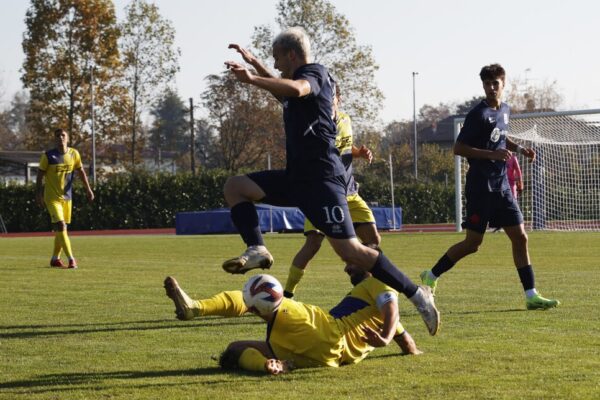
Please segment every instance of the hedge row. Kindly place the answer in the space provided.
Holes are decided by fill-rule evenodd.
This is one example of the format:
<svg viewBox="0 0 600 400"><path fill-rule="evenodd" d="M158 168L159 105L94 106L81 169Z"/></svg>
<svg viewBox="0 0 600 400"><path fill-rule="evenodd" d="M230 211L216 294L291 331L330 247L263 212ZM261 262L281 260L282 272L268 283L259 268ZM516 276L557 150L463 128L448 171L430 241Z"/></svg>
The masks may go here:
<svg viewBox="0 0 600 400"><path fill-rule="evenodd" d="M73 218L70 229L74 230L155 228L174 227L176 213L183 211L199 211L225 206L222 191L223 185L228 176L226 172L218 170L211 170L199 174L194 177L189 174L170 175L166 174L153 175L139 173L115 176L98 184L95 189L96 200L92 203L87 203L84 189L78 180L74 187ZM395 186L395 204L403 208L403 223L431 223L450 222L453 218L453 188L449 189L439 184L405 184ZM51 228L48 214L35 203L35 186L31 184L0 187L0 213L9 232L24 232L47 231ZM365 179L360 188L361 194L367 201L385 205L391 205L389 186L380 184L376 179Z"/></svg>

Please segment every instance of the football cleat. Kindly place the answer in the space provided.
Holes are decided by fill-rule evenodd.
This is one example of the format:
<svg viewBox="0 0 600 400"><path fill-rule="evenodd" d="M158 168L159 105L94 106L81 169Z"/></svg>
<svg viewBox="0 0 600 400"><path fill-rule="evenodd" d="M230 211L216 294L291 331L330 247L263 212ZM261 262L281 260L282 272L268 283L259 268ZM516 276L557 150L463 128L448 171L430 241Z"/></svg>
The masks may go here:
<svg viewBox="0 0 600 400"><path fill-rule="evenodd" d="M419 290L421 290L422 294L421 299L417 305L416 303L416 307L426 325L429 332L432 336L436 335L439 330L440 322L440 317L439 312L436 307L434 301L434 297L431 288L428 286L419 286Z"/></svg>
<svg viewBox="0 0 600 400"><path fill-rule="evenodd" d="M535 294L534 296L527 298L526 302L526 306L528 310L534 310L539 309L544 310L557 307L560 305L560 301L553 299L549 299L545 298L538 294Z"/></svg>
<svg viewBox="0 0 600 400"><path fill-rule="evenodd" d="M268 359L265 363L265 370L269 373L273 375L277 375L287 373L291 371L295 368L293 362L285 360L272 359Z"/></svg>
<svg viewBox="0 0 600 400"><path fill-rule="evenodd" d="M68 267L70 269L78 269L77 262L74 258L69 260Z"/></svg>
<svg viewBox="0 0 600 400"><path fill-rule="evenodd" d="M194 306L194 301L179 287L178 283L174 278L169 276L165 279L164 283L164 287L166 291L166 295L173 300L176 308L175 312L177 319L182 320L189 320L193 319L195 315L193 310Z"/></svg>
<svg viewBox="0 0 600 400"><path fill-rule="evenodd" d="M227 272L233 274L244 274L250 270L259 268L264 269L269 269L272 265L274 260L272 256L265 246L249 246L243 254L238 257L227 260L223 263L222 268Z"/></svg>
<svg viewBox="0 0 600 400"><path fill-rule="evenodd" d="M430 278L430 270L424 270L420 275L421 280L423 284L423 285L427 286L432 289L431 290L432 294L435 295L435 293L437 285L437 279L434 279Z"/></svg>
<svg viewBox="0 0 600 400"><path fill-rule="evenodd" d="M50 267L61 268L67 268L67 266L62 262L63 261L59 258L55 259L51 259L50 263Z"/></svg>

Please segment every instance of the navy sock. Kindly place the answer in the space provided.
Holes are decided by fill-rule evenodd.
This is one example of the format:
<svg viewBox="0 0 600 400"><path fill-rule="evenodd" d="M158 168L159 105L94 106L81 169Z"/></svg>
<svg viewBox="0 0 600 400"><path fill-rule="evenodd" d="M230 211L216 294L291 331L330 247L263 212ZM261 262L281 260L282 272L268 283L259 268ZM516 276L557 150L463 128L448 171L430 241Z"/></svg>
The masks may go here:
<svg viewBox="0 0 600 400"><path fill-rule="evenodd" d="M418 289L418 286L416 285L402 272L381 252L380 252L374 265L370 271L373 276L377 279L396 290L404 294L408 298L412 297Z"/></svg>
<svg viewBox="0 0 600 400"><path fill-rule="evenodd" d="M243 202L237 204L231 208L231 218L233 223L238 230L243 240L247 246L260 245L265 245L262 236L259 224L258 215L255 207L252 202Z"/></svg>
<svg viewBox="0 0 600 400"><path fill-rule="evenodd" d="M528 265L523 267L517 268L517 271L522 284L525 291L535 288L535 280L532 265Z"/></svg>
<svg viewBox="0 0 600 400"><path fill-rule="evenodd" d="M448 254L444 254L438 261L431 271L436 277L439 277L444 273L451 269L455 264L447 255Z"/></svg>

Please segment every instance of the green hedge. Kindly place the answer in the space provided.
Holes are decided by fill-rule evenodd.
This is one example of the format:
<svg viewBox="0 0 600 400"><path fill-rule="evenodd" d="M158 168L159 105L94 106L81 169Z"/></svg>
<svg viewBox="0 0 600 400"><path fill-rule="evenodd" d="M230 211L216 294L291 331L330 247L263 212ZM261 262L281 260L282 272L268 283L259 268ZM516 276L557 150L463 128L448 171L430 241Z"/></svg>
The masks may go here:
<svg viewBox="0 0 600 400"><path fill-rule="evenodd" d="M172 175L168 174L151 175L146 173L125 174L114 176L99 183L95 189L96 200L92 203L88 203L85 196L85 190L77 179L74 189L73 218L70 229L74 230L155 228L174 227L176 213L183 211L201 211L225 206L222 187L229 174L220 170L210 170L199 174L194 177L189 174ZM403 208L403 223L435 223L452 222L454 213L454 188L446 188L441 184L398 184L395 188L395 204ZM50 221L47 213L35 203L35 186L31 184L25 186L15 184L0 188L0 213L9 232L30 232L50 230ZM382 206L392 204L388 185L374 179L363 182L360 187L362 197L369 202L375 202Z"/></svg>
<svg viewBox="0 0 600 400"><path fill-rule="evenodd" d="M412 183L394 184L394 204L402 208L402 224L447 223L454 222L454 187L447 187L442 183ZM391 196L389 182L380 183L382 182L375 179L373 180L364 180L360 187L360 195L369 203L376 202L380 205L387 206L391 205Z"/></svg>

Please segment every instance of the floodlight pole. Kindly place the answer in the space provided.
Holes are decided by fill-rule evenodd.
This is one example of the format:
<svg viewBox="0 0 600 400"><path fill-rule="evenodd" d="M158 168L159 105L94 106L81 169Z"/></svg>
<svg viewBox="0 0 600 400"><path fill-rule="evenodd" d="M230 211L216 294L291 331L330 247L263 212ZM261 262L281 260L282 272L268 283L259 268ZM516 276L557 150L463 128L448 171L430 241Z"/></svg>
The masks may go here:
<svg viewBox="0 0 600 400"><path fill-rule="evenodd" d="M418 75L418 72L412 72L413 82L413 119L414 141L414 172L415 180L419 179L418 178L417 153L417 131L416 108L416 92L415 87L416 75Z"/></svg>
<svg viewBox="0 0 600 400"><path fill-rule="evenodd" d="M90 106L91 108L91 125L92 147L92 169L91 173L92 177L92 181L94 188L96 185L96 144L95 131L94 96L94 64L93 62L90 71L90 80L91 102Z"/></svg>
<svg viewBox="0 0 600 400"><path fill-rule="evenodd" d="M389 158L390 179L390 183L392 214L392 229L395 230L396 228L395 208L394 191L394 187L393 172L392 155L390 151Z"/></svg>
<svg viewBox="0 0 600 400"><path fill-rule="evenodd" d="M192 176L195 176L195 144L194 121L194 116L193 112L194 108L193 103L193 98L189 97L190 109L190 128L191 140L190 144L191 168Z"/></svg>
<svg viewBox="0 0 600 400"><path fill-rule="evenodd" d="M269 210L270 231L269 233L274 233L273 226L273 207L274 206L270 205ZM269 153L267 153L267 169L270 170L271 170L271 154Z"/></svg>

